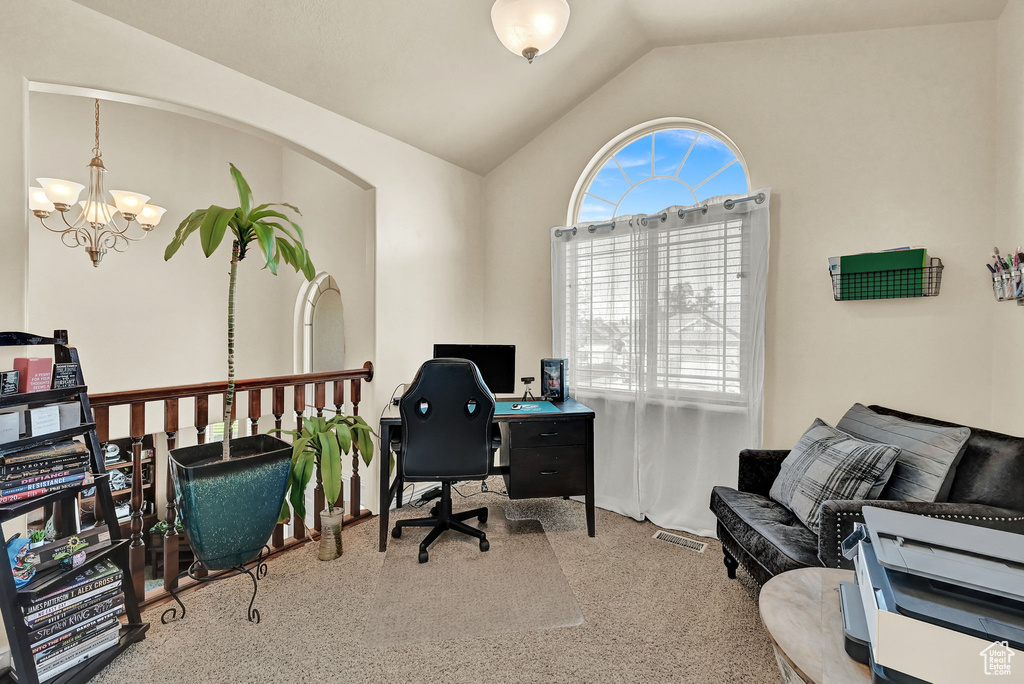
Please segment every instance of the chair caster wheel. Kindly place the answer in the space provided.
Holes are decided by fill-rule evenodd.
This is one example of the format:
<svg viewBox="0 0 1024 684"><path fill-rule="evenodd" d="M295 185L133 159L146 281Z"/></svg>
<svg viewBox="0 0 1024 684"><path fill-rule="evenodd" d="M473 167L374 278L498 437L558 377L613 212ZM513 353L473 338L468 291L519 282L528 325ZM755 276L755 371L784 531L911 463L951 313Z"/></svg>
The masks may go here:
<svg viewBox="0 0 1024 684"><path fill-rule="evenodd" d="M485 512L479 515L478 518L479 523L484 524L486 524L488 519L488 514L489 513Z"/></svg>
<svg viewBox="0 0 1024 684"><path fill-rule="evenodd" d="M481 552L485 552L489 550L489 541L485 539L481 539L479 543L479 547Z"/></svg>
<svg viewBox="0 0 1024 684"><path fill-rule="evenodd" d="M418 560L419 558L419 563L427 563L429 556L426 550L421 549L419 553Z"/></svg>
<svg viewBox="0 0 1024 684"><path fill-rule="evenodd" d="M401 537L402 535L402 531L401 527L396 526L391 532L391 536L396 539Z"/></svg>
<svg viewBox="0 0 1024 684"><path fill-rule="evenodd" d="M430 509L430 516L433 517L437 517L438 513L438 507L439 506L435 505Z"/></svg>

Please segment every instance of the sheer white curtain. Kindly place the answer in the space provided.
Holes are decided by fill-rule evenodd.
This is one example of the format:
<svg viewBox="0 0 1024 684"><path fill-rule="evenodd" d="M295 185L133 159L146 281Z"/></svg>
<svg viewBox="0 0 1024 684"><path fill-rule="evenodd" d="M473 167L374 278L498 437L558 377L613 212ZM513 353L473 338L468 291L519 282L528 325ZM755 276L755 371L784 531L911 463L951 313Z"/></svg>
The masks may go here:
<svg viewBox="0 0 1024 684"><path fill-rule="evenodd" d="M582 223L572 227L552 229L553 348L556 356L569 358L571 394L595 410L595 492L597 505L639 519L648 518L658 525L713 537L715 519L708 509L711 488L718 484L736 486L738 451L760 446L762 434L765 305L768 262L770 189L762 189L764 201L726 202L746 196L719 197L708 201L706 213L672 207L659 216L626 216L615 219L614 225Z"/></svg>

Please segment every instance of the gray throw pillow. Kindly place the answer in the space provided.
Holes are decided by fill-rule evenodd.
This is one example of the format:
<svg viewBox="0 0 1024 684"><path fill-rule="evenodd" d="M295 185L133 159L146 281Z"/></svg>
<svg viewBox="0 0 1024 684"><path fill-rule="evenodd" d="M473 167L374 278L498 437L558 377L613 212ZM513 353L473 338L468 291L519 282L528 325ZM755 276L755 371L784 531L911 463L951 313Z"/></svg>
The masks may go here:
<svg viewBox="0 0 1024 684"><path fill-rule="evenodd" d="M862 500L892 472L892 464L900 453L899 447L862 441L830 426L820 419L816 419L782 463L781 470L770 489L770 498L787 508L812 531L818 534L821 504L828 500Z"/></svg>
<svg viewBox="0 0 1024 684"><path fill-rule="evenodd" d="M901 450L891 477L884 489L875 498L904 501L941 502L947 499L956 467L964 452L971 433L968 427L945 427L910 421L892 416L877 414L861 404L855 404L838 423L838 429L862 440L899 446Z"/></svg>

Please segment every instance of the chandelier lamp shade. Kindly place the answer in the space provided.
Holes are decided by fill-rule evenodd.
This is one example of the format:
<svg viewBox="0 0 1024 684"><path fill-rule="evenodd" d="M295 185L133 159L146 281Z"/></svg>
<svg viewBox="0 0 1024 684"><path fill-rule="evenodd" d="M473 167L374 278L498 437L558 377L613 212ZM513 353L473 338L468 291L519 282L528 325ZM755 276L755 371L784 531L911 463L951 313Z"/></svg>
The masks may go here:
<svg viewBox="0 0 1024 684"><path fill-rule="evenodd" d="M570 10L567 0L497 0L492 7L491 14L492 25L499 39L506 48L516 55L522 55L530 63L538 56L545 53L555 46L564 34L569 20Z"/></svg>
<svg viewBox="0 0 1024 684"><path fill-rule="evenodd" d="M104 191L103 177L106 172L100 148L100 104L95 99L95 143L92 151L93 156L89 164L89 186L58 178L37 178L40 187L29 187L29 208L47 230L61 235L61 241L68 247L84 247L94 266L98 267L104 255L111 249L120 252L126 251L130 243L144 239L159 223L166 209L149 203L150 196L125 190L110 190L109 197L114 203L108 203L108 193ZM55 211L59 212L66 228L51 228L45 221ZM133 222L138 223L142 232L134 237L128 234ZM69 222L68 215L74 208L75 219ZM86 200L79 201L79 196L87 189ZM118 226L116 219L119 214L124 226Z"/></svg>

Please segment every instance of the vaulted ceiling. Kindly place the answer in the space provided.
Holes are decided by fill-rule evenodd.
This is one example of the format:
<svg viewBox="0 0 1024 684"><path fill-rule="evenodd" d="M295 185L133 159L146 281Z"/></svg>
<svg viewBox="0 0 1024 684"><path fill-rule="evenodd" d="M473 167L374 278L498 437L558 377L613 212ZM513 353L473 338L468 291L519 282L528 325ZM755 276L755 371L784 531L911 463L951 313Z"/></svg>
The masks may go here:
<svg viewBox="0 0 1024 684"><path fill-rule="evenodd" d="M603 84L654 47L996 19L1008 0L569 0L572 13L566 34L557 46L531 64L507 51L499 42L490 25L490 0L175 0L127 2L122 0L75 0L81 4L478 173L487 173Z"/></svg>

